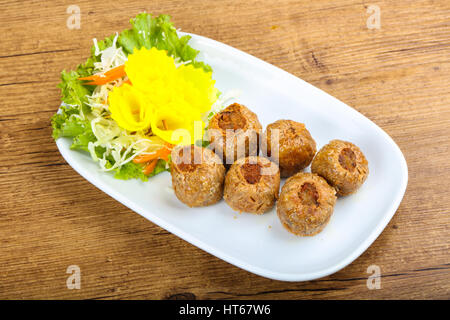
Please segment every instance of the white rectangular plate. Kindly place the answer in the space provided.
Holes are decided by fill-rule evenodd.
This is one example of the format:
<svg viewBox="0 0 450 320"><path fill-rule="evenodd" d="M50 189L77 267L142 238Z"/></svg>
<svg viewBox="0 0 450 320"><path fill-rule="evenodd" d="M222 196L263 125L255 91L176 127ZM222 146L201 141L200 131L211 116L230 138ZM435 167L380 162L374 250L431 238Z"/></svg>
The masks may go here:
<svg viewBox="0 0 450 320"><path fill-rule="evenodd" d="M232 264L261 276L284 281L305 281L329 275L341 269L353 261L369 247L389 222L399 205L406 189L408 175L406 162L399 148L383 130L355 110L319 89L276 67L234 48L204 37L193 35L190 44L201 52L199 58L212 66L217 88L223 92L238 88L242 93L238 100L257 114L263 127L278 119L291 119L305 124L319 148L332 139L340 139L353 142L361 148L369 161L370 175L357 194L338 199L333 215L327 227L319 234L313 237L297 237L287 232L279 222L275 209L261 216L236 213L222 201L218 204L203 208L189 208L177 200L171 189L171 176L166 172L151 178L148 182L115 180L110 173L103 173L87 154L70 150L71 139L60 138L56 143L63 157L78 173L98 188L128 207L154 223L198 247Z"/></svg>

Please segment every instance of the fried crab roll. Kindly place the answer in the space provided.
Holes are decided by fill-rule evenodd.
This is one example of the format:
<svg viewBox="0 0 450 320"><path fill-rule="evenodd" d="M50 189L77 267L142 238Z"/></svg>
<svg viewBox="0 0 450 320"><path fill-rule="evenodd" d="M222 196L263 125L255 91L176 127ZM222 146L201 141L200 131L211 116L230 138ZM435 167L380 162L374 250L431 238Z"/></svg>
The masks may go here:
<svg viewBox="0 0 450 320"><path fill-rule="evenodd" d="M314 174L300 172L289 178L283 186L277 204L277 214L283 226L290 232L299 236L312 236L322 231L327 224L333 212L336 200L335 189L328 184L324 178Z"/></svg>
<svg viewBox="0 0 450 320"><path fill-rule="evenodd" d="M357 146L352 143L340 140L332 140L319 151L313 161L311 167L311 171L321 176L327 180L329 184L335 188L338 196L345 196L354 193L365 181L369 173L368 162L361 150Z"/></svg>
<svg viewBox="0 0 450 320"><path fill-rule="evenodd" d="M262 137L262 147L263 153L266 152L268 157L279 164L280 172L282 178L287 178L307 167L313 159L316 152L316 144L304 124L290 120L280 120L268 125Z"/></svg>
<svg viewBox="0 0 450 320"><path fill-rule="evenodd" d="M210 146L223 160L225 164L230 165L239 158L246 157L250 155L257 155L259 150L259 137L262 131L262 127L258 119L257 115L241 104L235 103L229 106L220 112L214 115L209 124L208 129L208 137L210 142Z"/></svg>
<svg viewBox="0 0 450 320"><path fill-rule="evenodd" d="M280 177L278 165L263 157L251 156L250 157L238 159L231 167L227 174L225 179L224 198L227 204L233 209L237 211L258 214L265 213L273 207L278 197L280 182Z"/></svg>
<svg viewBox="0 0 450 320"><path fill-rule="evenodd" d="M172 159L171 168L172 184L176 197L182 202L190 207L198 207L211 205L220 201L223 195L223 187L225 175L225 169L220 158L210 150L208 149L192 145L186 146L178 146L173 149L171 155Z"/></svg>

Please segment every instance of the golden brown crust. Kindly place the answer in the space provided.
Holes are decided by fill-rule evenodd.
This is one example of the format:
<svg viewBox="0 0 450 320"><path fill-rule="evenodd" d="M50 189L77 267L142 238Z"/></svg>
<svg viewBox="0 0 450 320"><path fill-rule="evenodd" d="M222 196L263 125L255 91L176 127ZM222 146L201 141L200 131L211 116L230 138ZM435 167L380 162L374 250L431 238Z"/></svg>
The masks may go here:
<svg viewBox="0 0 450 320"><path fill-rule="evenodd" d="M354 193L365 181L369 173L368 162L361 150L357 146L352 143L340 140L332 140L319 151L313 161L311 167L311 171L321 176L327 180L329 184L335 187L338 196L345 196Z"/></svg>
<svg viewBox="0 0 450 320"><path fill-rule="evenodd" d="M196 146L177 146L172 151L172 161L171 166L172 184L175 194L180 201L191 207L207 206L216 203L221 200L223 193L223 186L225 175L225 169L220 158L210 150ZM184 155L187 151L187 156Z"/></svg>
<svg viewBox="0 0 450 320"><path fill-rule="evenodd" d="M301 172L289 178L283 186L277 204L277 214L283 226L292 233L301 236L312 236L322 231L327 224L333 212L336 200L335 191L322 177L314 174Z"/></svg>
<svg viewBox="0 0 450 320"><path fill-rule="evenodd" d="M263 147L262 145L263 151L267 151L267 155L279 163L281 177L283 178L291 176L305 168L310 164L316 152L316 144L304 124L289 120L280 120L268 125L262 139ZM277 157L275 149L276 145L276 136L273 135L274 130L279 130L279 152Z"/></svg>
<svg viewBox="0 0 450 320"><path fill-rule="evenodd" d="M209 124L208 131L210 142L209 148L214 149L216 153L223 157L224 164L232 164L238 158L258 154L259 135L261 135L262 127L258 119L257 115L244 106L235 102L220 112L214 115ZM246 144L244 149L241 155L238 151L238 145ZM248 137L253 137L253 140Z"/></svg>
<svg viewBox="0 0 450 320"><path fill-rule="evenodd" d="M253 156L238 159L231 167L226 176L225 180L224 199L229 206L236 211L261 214L271 209L275 203L278 196L280 182L280 178L278 166L266 158Z"/></svg>

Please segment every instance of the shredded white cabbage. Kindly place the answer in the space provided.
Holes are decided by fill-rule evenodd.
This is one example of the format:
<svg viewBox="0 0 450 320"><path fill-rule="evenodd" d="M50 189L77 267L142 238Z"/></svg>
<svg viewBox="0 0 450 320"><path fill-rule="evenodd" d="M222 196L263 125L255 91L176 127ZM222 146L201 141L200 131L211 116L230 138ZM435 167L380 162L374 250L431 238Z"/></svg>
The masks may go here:
<svg viewBox="0 0 450 320"><path fill-rule="evenodd" d="M113 40L113 44L109 47L101 51L99 49L97 41L95 38L93 39L95 50L95 56L101 55L101 58L99 62L94 62L94 67L96 72L101 74L114 68L124 64L127 60L127 57L123 51L122 47L116 47L118 36L117 32Z"/></svg>
<svg viewBox="0 0 450 320"><path fill-rule="evenodd" d="M89 143L88 148L91 156L93 160L98 162L103 171L110 171L118 168L131 161L138 155L144 153L152 153L159 149L164 145L164 141L158 137L154 136L148 136L143 132L136 132L132 133L120 128L117 124L111 117L108 107L108 94L114 87L122 85L123 81L128 80L124 78L102 85L96 87L91 95L87 96L88 104L91 108L91 112L88 117L93 133L98 141ZM104 50L100 51L96 39L93 40L95 49L95 56L101 55L100 62L94 62L95 74L102 74L107 71L124 64L128 60L121 47L117 48L116 45L118 34L116 34L112 45ZM98 158L95 150L98 146L106 150L103 154L102 158ZM108 166L108 162L107 157L111 157L115 160L113 166ZM86 115L80 115L84 119Z"/></svg>

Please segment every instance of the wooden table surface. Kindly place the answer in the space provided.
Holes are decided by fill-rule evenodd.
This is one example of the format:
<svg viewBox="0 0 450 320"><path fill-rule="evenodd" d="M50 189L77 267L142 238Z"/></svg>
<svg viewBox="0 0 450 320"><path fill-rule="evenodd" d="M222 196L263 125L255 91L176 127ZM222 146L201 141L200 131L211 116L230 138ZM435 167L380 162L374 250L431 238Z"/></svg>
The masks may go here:
<svg viewBox="0 0 450 320"><path fill-rule="evenodd" d="M203 299L295 299L450 298L450 258L449 254L450 224L450 166L449 155L450 133L450 2L446 0L412 1L359 1L353 0L321 1L111 1L102 3L91 1L1 1L0 24L0 98L0 299L48 298L139 299L192 298ZM94 37L100 39L129 26L129 19L143 11L170 14L177 28L209 37L228 44L271 63L322 89L358 110L386 131L398 143L406 158L409 169L409 183L404 199L392 220L371 247L349 266L330 276L314 281L290 283L266 279L235 267L191 245L148 221L103 193L78 175L61 157L51 136L50 118L59 106L59 74L62 69L70 69L86 59ZM78 265L81 269L81 290L69 290L66 286L68 265ZM81 28L70 30L66 25L68 5L77 4L81 10ZM366 285L370 264L381 267L381 290L369 290ZM368 8L373 3L381 9L381 29L367 28Z"/></svg>

